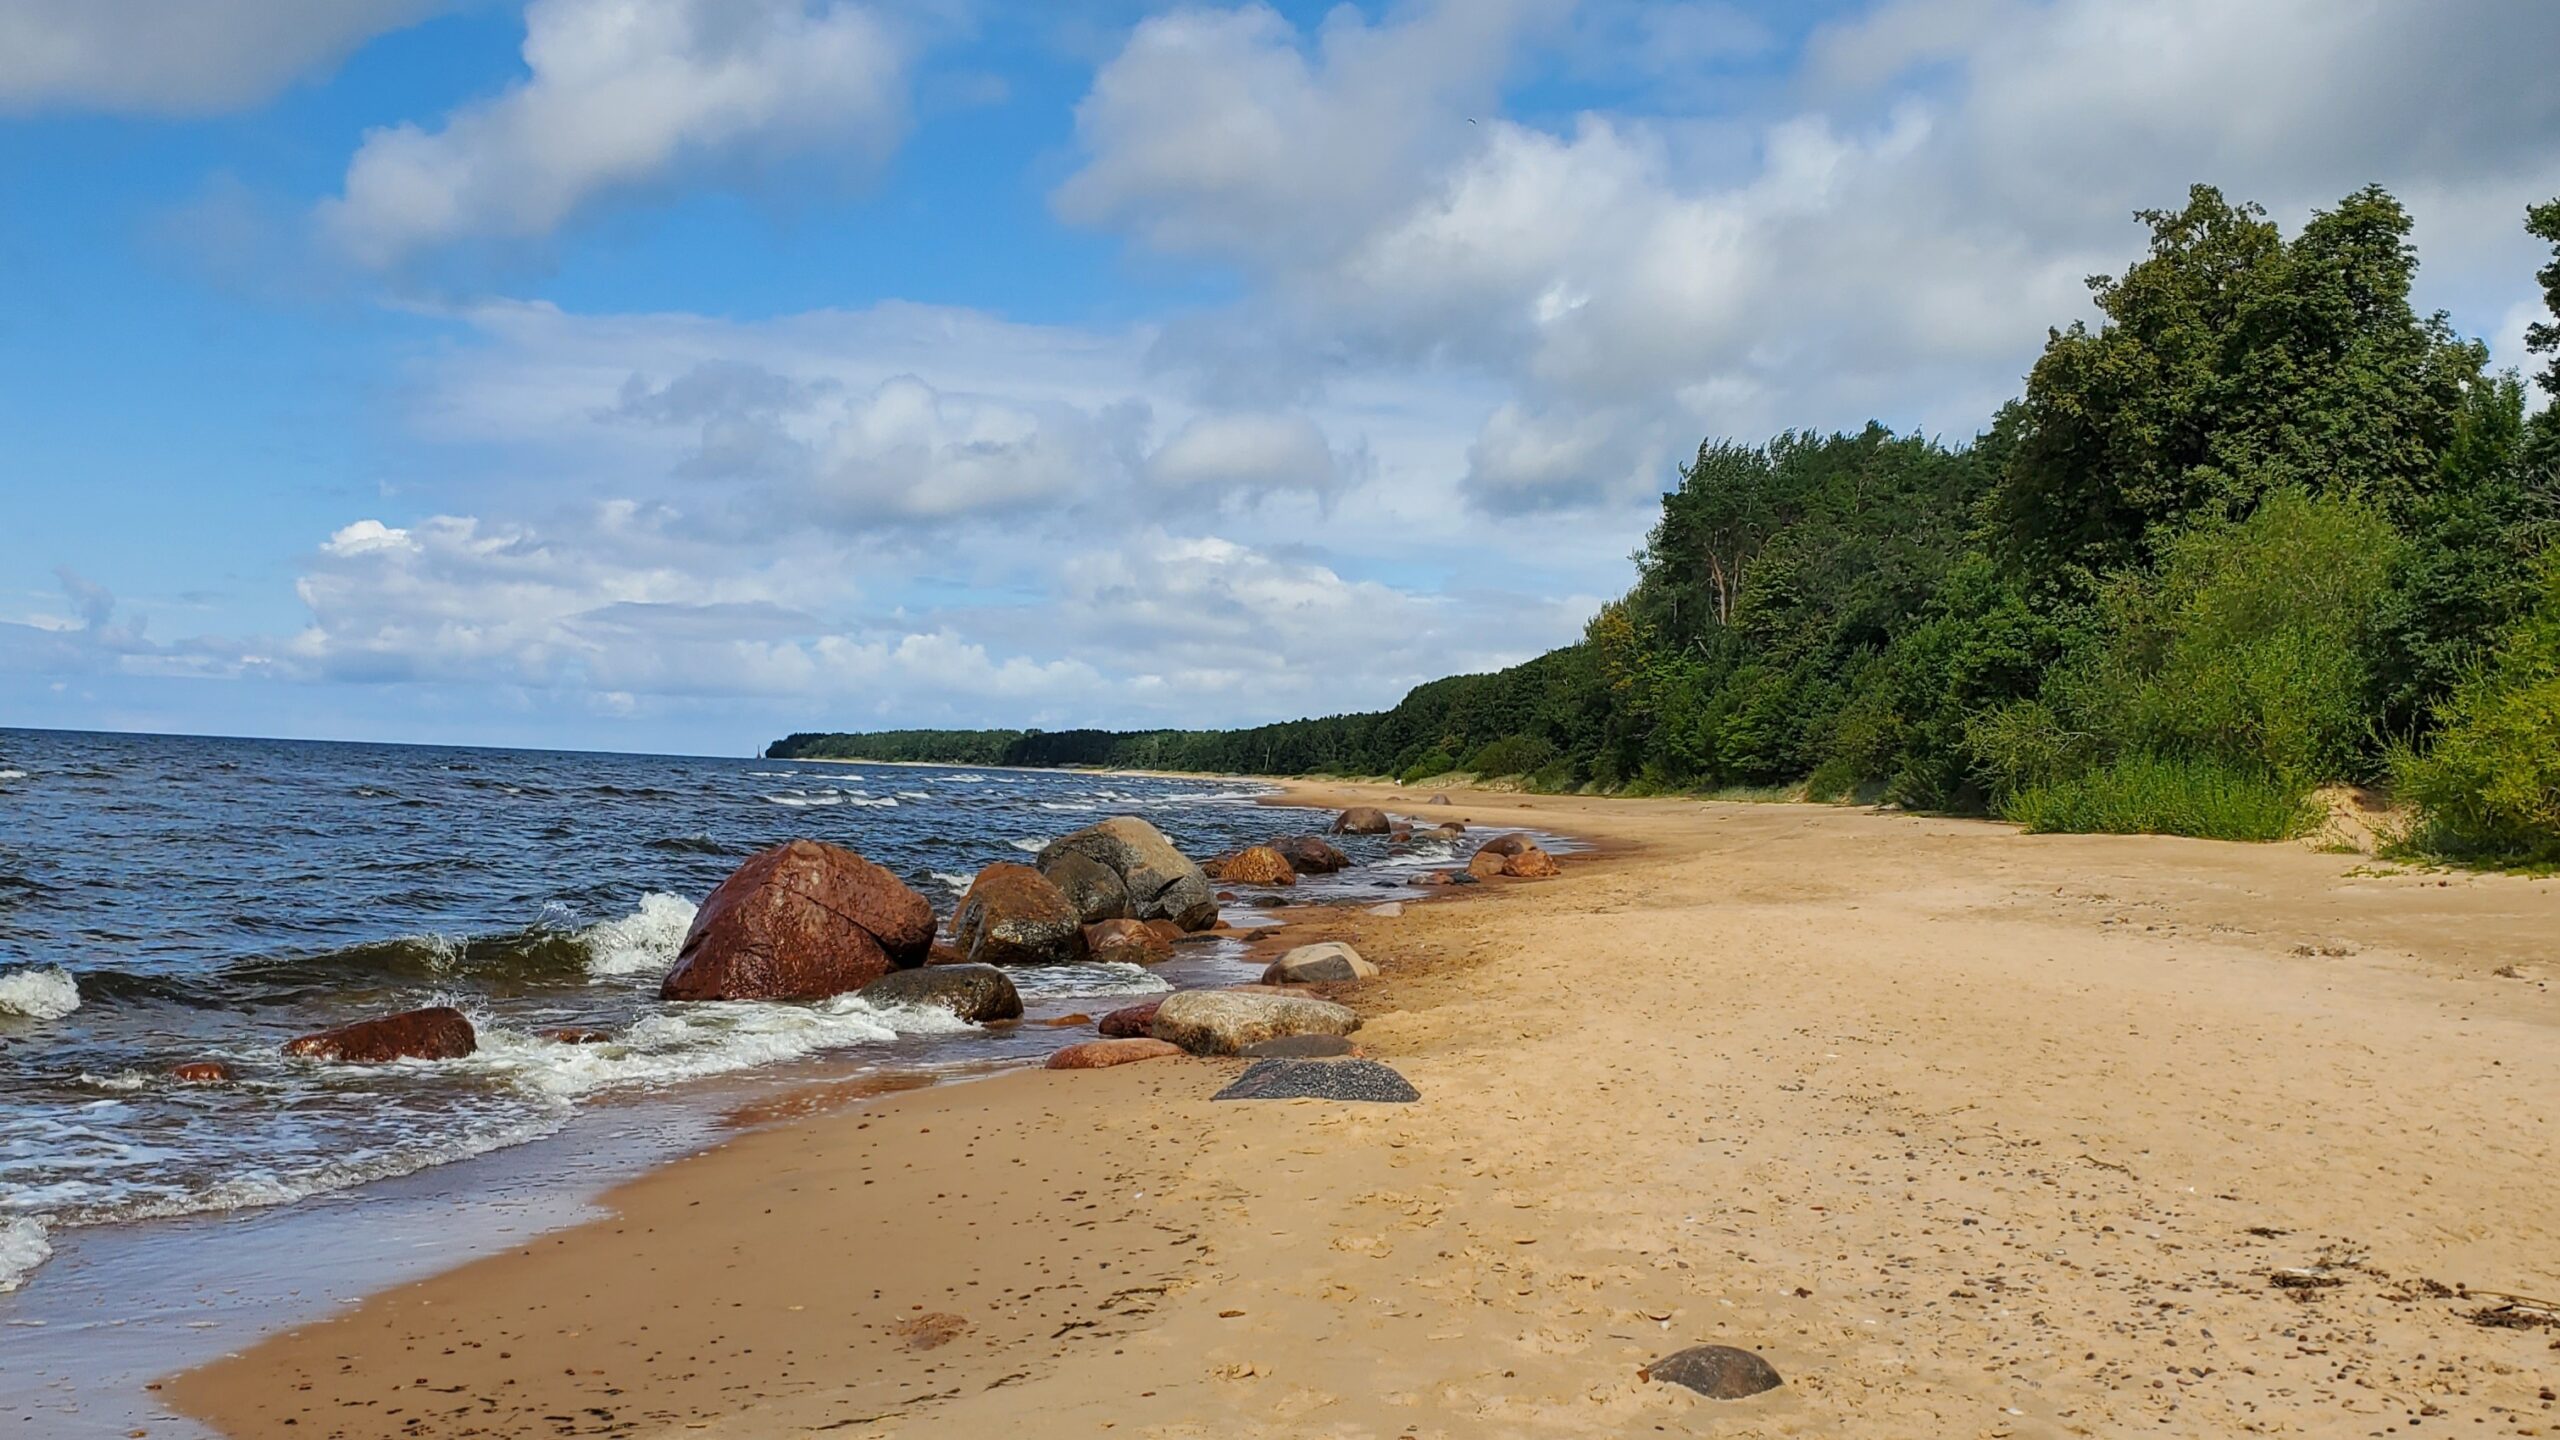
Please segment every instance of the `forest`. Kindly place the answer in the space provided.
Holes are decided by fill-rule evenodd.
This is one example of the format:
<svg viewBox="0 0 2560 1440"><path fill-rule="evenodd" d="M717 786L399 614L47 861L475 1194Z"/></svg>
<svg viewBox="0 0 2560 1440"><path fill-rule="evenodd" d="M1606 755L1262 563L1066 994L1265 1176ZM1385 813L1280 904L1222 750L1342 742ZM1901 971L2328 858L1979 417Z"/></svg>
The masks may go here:
<svg viewBox="0 0 2560 1440"><path fill-rule="evenodd" d="M1506 670L1427 682L1390 709L1219 731L925 731L791 735L771 755L1213 772L1501 779L1532 789L1649 793L1760 788L2018 820L2031 828L2279 839L2316 825L2324 786L2376 786L2400 809L2411 849L2480 863L2560 864L2560 404L2533 405L2524 376L2487 369L2487 348L2414 307L2410 216L2390 193L2369 187L2310 217L2290 239L2261 209L2198 185L2179 209L2142 213L2149 247L2120 274L2090 280L2100 320L2052 331L2020 394L1965 444L1882 429L1705 442L1665 497L1628 592L1591 619L1581 641ZM2560 199L2523 217L2553 257L2537 274L2550 316L2526 332L2544 394L2560 393Z"/></svg>

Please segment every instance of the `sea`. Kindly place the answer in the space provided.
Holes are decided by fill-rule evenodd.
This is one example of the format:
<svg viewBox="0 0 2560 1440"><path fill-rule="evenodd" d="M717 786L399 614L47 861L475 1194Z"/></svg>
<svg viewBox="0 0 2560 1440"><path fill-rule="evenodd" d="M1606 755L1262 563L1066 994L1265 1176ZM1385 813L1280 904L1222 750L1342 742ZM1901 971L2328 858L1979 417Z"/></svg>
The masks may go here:
<svg viewBox="0 0 2560 1440"><path fill-rule="evenodd" d="M810 1004L662 1003L655 995L702 897L753 851L798 836L849 846L900 875L948 914L976 871L1115 813L1145 816L1195 857L1308 828L1325 817L1255 804L1267 787L1244 781L1034 771L0 730L0 1318L46 1284L47 1257L82 1232L197 1216L188 1246L220 1245L218 1218L310 1204L508 1149L628 1138L652 1099L735 1090L739 1076L975 1073L1034 1062L1071 1036L1036 1022L1190 985L1250 978L1236 942L1185 945L1169 966L1073 965L1016 970L1032 1023L982 1030L937 1011L877 1007L850 996ZM477 1027L480 1051L466 1060L349 1067L286 1058L279 1046L301 1033L430 1003L460 1006ZM1341 836L1355 868L1301 885L1301 899L1350 903L1392 899L1414 868L1451 863L1449 847ZM169 1067L203 1059L231 1066L236 1084L179 1085ZM605 1028L612 1042L572 1046L537 1036L555 1025Z"/></svg>

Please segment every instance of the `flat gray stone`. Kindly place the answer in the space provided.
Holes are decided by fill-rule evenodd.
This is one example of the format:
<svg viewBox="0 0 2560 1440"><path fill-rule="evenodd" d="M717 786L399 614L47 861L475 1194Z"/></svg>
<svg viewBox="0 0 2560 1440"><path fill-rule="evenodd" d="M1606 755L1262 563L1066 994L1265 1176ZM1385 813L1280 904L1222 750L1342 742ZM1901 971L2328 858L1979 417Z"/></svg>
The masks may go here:
<svg viewBox="0 0 2560 1440"><path fill-rule="evenodd" d="M1692 1347L1655 1361L1639 1373L1648 1381L1681 1385L1709 1398L1725 1400L1746 1398L1781 1386L1785 1382L1768 1362L1754 1352L1724 1345L1704 1345Z"/></svg>
<svg viewBox="0 0 2560 1440"><path fill-rule="evenodd" d="M1362 1059L1326 1060L1283 1058L1258 1059L1243 1075L1212 1097L1216 1100L1281 1099L1310 1098L1353 1102L1408 1103L1419 1101L1419 1093L1398 1072L1379 1062Z"/></svg>

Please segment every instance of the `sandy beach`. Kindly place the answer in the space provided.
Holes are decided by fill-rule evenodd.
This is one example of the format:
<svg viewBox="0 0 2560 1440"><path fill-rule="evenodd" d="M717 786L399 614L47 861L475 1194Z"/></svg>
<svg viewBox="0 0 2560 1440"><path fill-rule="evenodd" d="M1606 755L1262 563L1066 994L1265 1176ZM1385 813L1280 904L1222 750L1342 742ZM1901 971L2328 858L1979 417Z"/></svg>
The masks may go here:
<svg viewBox="0 0 2560 1440"><path fill-rule="evenodd" d="M2560 1333L2506 1297L2560 1298L2560 1198L2554 1198L2560 883L2412 871L2297 846L2017 834L2006 826L1841 808L1467 794L1446 810L1388 787L1295 787L1291 804L1367 803L1499 829L1528 824L1593 841L1555 880L1490 883L1400 914L1292 911L1282 939L1351 938L1385 975L1339 996L1365 1016L1358 1040L1421 1091L1412 1106L1210 1102L1242 1062L1171 1059L1092 1073L1022 1073L813 1111L650 1174L608 1196L613 1215L413 1284L165 1383L172 1403L235 1436L1003 1436L1181 1437L2359 1435L2560 1433ZM1647 1361L1704 1341L1756 1349L1788 1380L1771 1394L1723 1403L1638 1378Z"/></svg>

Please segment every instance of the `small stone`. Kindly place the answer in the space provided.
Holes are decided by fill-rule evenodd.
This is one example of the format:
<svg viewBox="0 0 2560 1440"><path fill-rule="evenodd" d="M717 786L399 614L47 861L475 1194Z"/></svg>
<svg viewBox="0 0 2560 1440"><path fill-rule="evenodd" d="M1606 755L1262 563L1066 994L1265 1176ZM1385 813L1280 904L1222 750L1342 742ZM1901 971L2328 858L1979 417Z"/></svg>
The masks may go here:
<svg viewBox="0 0 2560 1440"><path fill-rule="evenodd" d="M585 1045L609 1043L613 1038L612 1032L598 1028L575 1026L561 1026L543 1029L537 1032L537 1037L548 1042L571 1045Z"/></svg>
<svg viewBox="0 0 2560 1440"><path fill-rule="evenodd" d="M1379 974L1377 966L1367 961L1350 945L1339 942L1320 942L1291 949L1268 967L1261 978L1261 984L1272 985L1359 981L1374 978Z"/></svg>
<svg viewBox="0 0 2560 1440"><path fill-rule="evenodd" d="M1724 1345L1700 1345L1657 1360L1639 1372L1640 1379L1652 1382L1677 1384L1713 1399L1728 1400L1745 1398L1782 1386L1783 1380L1764 1358L1750 1351Z"/></svg>
<svg viewBox="0 0 2560 1440"><path fill-rule="evenodd" d="M169 1078L178 1083L191 1085L226 1084L233 1081L234 1075L229 1066L221 1062L208 1060L178 1063L168 1069Z"/></svg>
<svg viewBox="0 0 2560 1440"><path fill-rule="evenodd" d="M1052 1054L1045 1063L1045 1069L1066 1070L1108 1068L1128 1063L1177 1056L1184 1053L1181 1047L1151 1038L1136 1037L1089 1041L1066 1047Z"/></svg>
<svg viewBox="0 0 2560 1440"><path fill-rule="evenodd" d="M1258 1059L1243 1075L1213 1096L1213 1100L1284 1099L1309 1098L1354 1102L1411 1103L1419 1100L1419 1093L1398 1072L1378 1062L1361 1059L1326 1060L1289 1058Z"/></svg>

